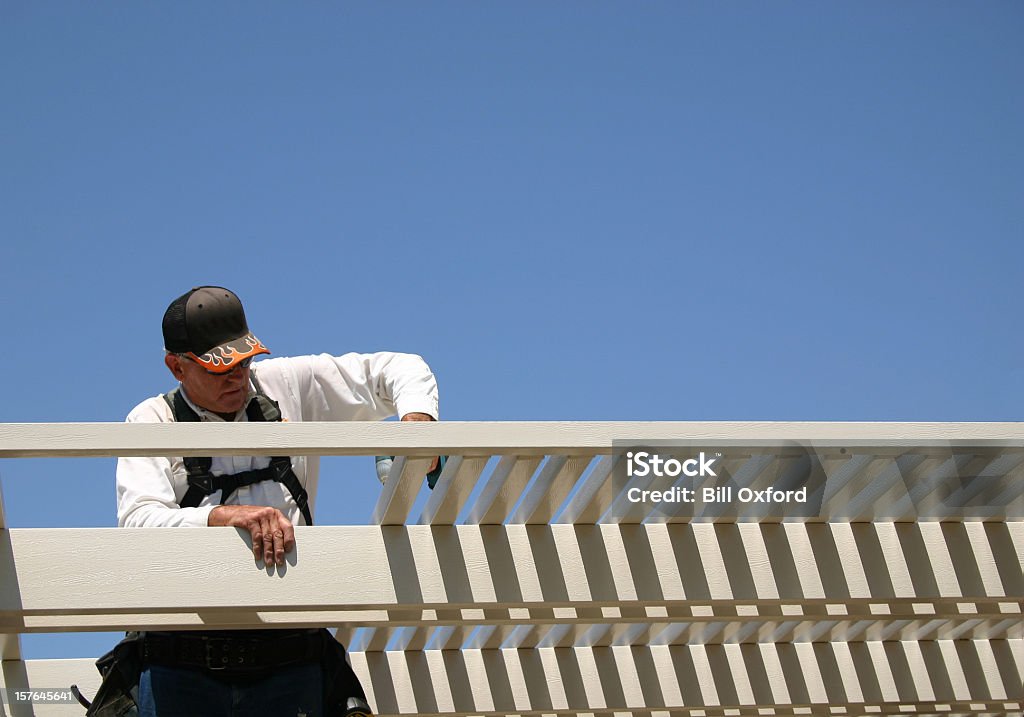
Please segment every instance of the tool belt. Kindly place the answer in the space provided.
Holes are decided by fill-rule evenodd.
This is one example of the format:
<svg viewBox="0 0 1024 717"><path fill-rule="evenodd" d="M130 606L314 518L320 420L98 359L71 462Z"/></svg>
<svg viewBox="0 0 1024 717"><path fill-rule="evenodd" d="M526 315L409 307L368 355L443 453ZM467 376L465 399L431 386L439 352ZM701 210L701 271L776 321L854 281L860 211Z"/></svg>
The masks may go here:
<svg viewBox="0 0 1024 717"><path fill-rule="evenodd" d="M260 679L261 671L273 672L270 662L258 662L278 658L319 662L323 671L325 717L365 717L371 714L362 687L347 661L344 647L332 637L326 629L310 630L267 631L268 634L218 632L212 633L153 633L131 632L96 664L104 680L87 712L87 717L126 717L137 715L136 704L140 675L148 663L186 667L189 660L212 676ZM229 672L232 657L243 660L235 665L261 665ZM304 658L305 651L315 649L314 653ZM157 661L169 658L173 663ZM227 667L222 660L228 658Z"/></svg>
<svg viewBox="0 0 1024 717"><path fill-rule="evenodd" d="M142 641L142 657L145 664L203 669L222 676L247 675L270 671L274 668L320 661L324 648L324 641L318 629L263 636L204 635L200 634L147 632Z"/></svg>

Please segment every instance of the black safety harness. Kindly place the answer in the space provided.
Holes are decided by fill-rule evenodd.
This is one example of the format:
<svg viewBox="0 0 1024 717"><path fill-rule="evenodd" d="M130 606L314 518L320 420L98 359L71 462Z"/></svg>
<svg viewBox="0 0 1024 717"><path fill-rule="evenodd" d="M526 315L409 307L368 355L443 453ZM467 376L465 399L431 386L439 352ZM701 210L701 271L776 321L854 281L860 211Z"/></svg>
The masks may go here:
<svg viewBox="0 0 1024 717"><path fill-rule="evenodd" d="M280 483L287 489L298 506L307 525L313 525L307 492L295 474L289 457L273 457L268 467L227 475L215 475L211 473L212 457L184 457L183 462L188 474L188 488L179 505L183 508L198 507L204 498L221 490L221 505L239 488L269 480ZM256 384L257 393L246 406L246 415L249 422L277 422L282 420L279 404L261 392ZM184 398L179 387L163 395L177 422L201 422L200 418Z"/></svg>
<svg viewBox="0 0 1024 717"><path fill-rule="evenodd" d="M96 663L104 679L91 705L78 693L77 698L88 709L86 717L121 717L136 713L140 675L147 665L153 664L210 670L217 674L237 676L241 679L264 676L284 665L318 661L323 671L324 717L368 717L372 714L359 681L347 660L344 647L325 629L315 630L291 630L247 631L233 635L214 633L158 633L132 632ZM221 505L238 488L269 480L281 483L291 494L308 526L313 523L308 503L308 495L295 474L289 457L274 457L266 468L219 476L211 474L212 458L183 458L188 475L188 489L180 503L180 507L197 507L204 498L221 490ZM264 394L253 374L252 379L256 394L247 405L246 414L249 422L276 422L282 420L279 404ZM186 401L179 388L163 395L178 422L200 422L200 418Z"/></svg>

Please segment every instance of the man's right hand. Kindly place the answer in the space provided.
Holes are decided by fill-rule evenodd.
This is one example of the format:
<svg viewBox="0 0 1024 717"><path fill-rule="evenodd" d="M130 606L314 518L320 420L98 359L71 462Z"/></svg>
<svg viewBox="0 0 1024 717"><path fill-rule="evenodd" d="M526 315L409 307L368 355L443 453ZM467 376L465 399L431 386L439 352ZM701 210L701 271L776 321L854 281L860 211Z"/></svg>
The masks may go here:
<svg viewBox="0 0 1024 717"><path fill-rule="evenodd" d="M264 506L238 505L221 505L214 508L209 515L208 526L225 526L243 528L251 533L254 557L258 561L262 559L267 566L275 563L279 566L284 565L284 554L294 548L294 528L289 519L277 509Z"/></svg>

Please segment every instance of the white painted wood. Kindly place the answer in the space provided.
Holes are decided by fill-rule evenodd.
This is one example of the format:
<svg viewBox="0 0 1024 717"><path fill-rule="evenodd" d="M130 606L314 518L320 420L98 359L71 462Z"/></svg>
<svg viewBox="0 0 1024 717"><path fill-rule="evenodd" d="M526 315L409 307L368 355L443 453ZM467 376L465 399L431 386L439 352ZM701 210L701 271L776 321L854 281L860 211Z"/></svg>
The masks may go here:
<svg viewBox="0 0 1024 717"><path fill-rule="evenodd" d="M533 552L530 547L530 532L524 525L508 525L505 530L511 551L514 556L513 565L518 587L524 602L544 602L544 593ZM519 618L529 617L529 610L517 612Z"/></svg>
<svg viewBox="0 0 1024 717"><path fill-rule="evenodd" d="M540 457L528 457L504 456L486 481L474 504L470 507L467 522L486 525L502 523L522 496L525 487L540 463Z"/></svg>
<svg viewBox="0 0 1024 717"><path fill-rule="evenodd" d="M866 565L860 558L860 554L854 534L854 526L848 523L829 523L828 527L832 533L828 536L833 542L850 598L867 598L871 596L871 590L867 578L867 567L878 567L877 562Z"/></svg>
<svg viewBox="0 0 1024 717"><path fill-rule="evenodd" d="M822 516L837 519L876 519L887 514L893 519L912 518L917 515L906 491L908 474L915 482L911 491L919 501L931 497L927 493L939 478L951 475L954 466L959 467L971 456L959 457L956 461L938 456L906 455L897 469L891 457L901 452L892 446L905 439L893 437L905 435L907 426L916 428L915 435L932 435L921 428L934 428L929 424L851 424L850 430L886 436L879 426L886 426L891 430L887 437L872 439L873 446L861 446L844 459L830 446L831 438L818 441L820 451L833 451L823 459L831 472L824 491L831 499L822 507ZM485 448L491 454L503 454L514 450L509 444L508 437L537 440L540 435L559 436L564 432L564 424L439 424L405 425L366 423L346 424L297 424L286 426L256 425L250 426L203 426L204 432L188 434L204 443L207 439L218 441L211 446L187 452L171 439L178 429L193 430L198 426L177 425L145 426L121 424L66 424L71 427L102 428L110 437L139 428L159 428L165 446L149 451L158 453L191 452L206 454L223 452L215 447L231 437L222 430L234 431L254 442L253 447L245 450L252 453L288 451L294 453L310 452L310 444L281 439L288 445L276 445L270 450L266 444L266 430L293 429L306 432L297 438L317 437L316 440L326 440L319 432L327 431L334 441L345 444L345 432L351 430L368 436L367 440L385 438L391 440L407 440L403 447L390 446L385 450L375 445L363 445L361 450L352 449L350 445L342 445L337 451L325 446L319 453L371 453L388 450L396 454L409 453L416 450L417 439L423 439L423 431L446 430L454 425L479 438L481 425L499 427L489 434L495 437L495 442ZM591 473L568 503L561 520L578 523L595 521L612 506L623 500L621 496L614 496L607 478L609 466L603 460ZM505 517L496 515L519 498L518 485L528 479L527 471L519 471L513 483L505 486L511 473L499 467L489 479L473 517L479 520L483 516L484 522L501 522ZM425 513L429 523L452 522L451 504L446 501L451 489L455 489L454 498L465 498L472 489L472 481L456 480L449 477L455 474L446 471L438 487L431 496ZM741 461L734 477L737 485L761 486L780 470L788 459L772 457L779 451L766 445L767 454L754 456L745 462ZM379 510L391 510L387 522L393 525L404 521L403 510L412 503L420 489L421 481L409 479L391 483L386 487ZM978 466L983 474L998 475L1000 470L1018 469L1024 474L1022 453L1019 448L1005 447L1013 453L992 458L987 456L969 464ZM685 516L660 516L656 510L633 505L619 515L618 522L625 523L643 520L667 520L671 522L686 520ZM661 430L683 427L697 428L711 424L590 424L591 428L596 427L615 434L628 433L639 427L656 426ZM571 490L572 476L577 466L573 466L569 479L559 484L546 510L554 513L563 493ZM554 471L550 471L537 481L538 490L523 500L524 510L537 503L542 488ZM724 424L723 445L737 443L738 427L748 424ZM453 463L464 459L458 454L476 450L469 440L451 450ZM592 433L583 435L589 439L589 444L579 451L610 451L610 445L594 445ZM735 520L728 517L729 506L723 506L718 510L705 510L703 515L714 517L717 513L724 520ZM740 511L740 517L759 519L767 518L765 510ZM792 430L805 424L764 424L775 426L774 434L783 429ZM869 458L861 452L870 448L875 454L891 456L884 459L873 456L865 470L864 463ZM53 455L74 455L62 446L50 444ZM566 459L566 455L553 455L547 460L553 467ZM493 509L494 515L488 515L482 503L497 500ZM988 443L995 446L1009 445L1009 441L989 438ZM817 424L806 424L815 428L808 435L825 435ZM956 519L958 515L955 509L947 507L945 517ZM916 450L924 450L919 446L938 442L922 438ZM853 444L867 440L855 436L844 443ZM4 438L3 431L17 424L0 425L0 439ZM587 455L574 455L573 462L587 461ZM998 507L992 507L989 513L998 519ZM529 456L532 449L528 446L519 452ZM445 515L439 518L436 511L445 506ZM400 461L395 472L404 474L401 468L405 463ZM726 452L725 463L735 462ZM573 427L573 431L585 424L565 424ZM125 448L123 452L136 453L135 448ZM687 434L678 439L693 441ZM434 432L440 440L447 434ZM433 448L430 453L441 452L442 448ZM40 430L51 424L37 424ZM833 429L833 424L821 424ZM771 470L764 470L770 465L775 465ZM518 521L526 518L516 515ZM1011 511L1020 507L1010 506ZM12 449L11 456L18 452ZM973 485L982 485L978 480Z"/></svg>
<svg viewBox="0 0 1024 717"><path fill-rule="evenodd" d="M401 652L387 652L384 656L387 662L391 685L398 713L407 714L419 712L413 688L413 680L410 672L408 660L404 659L405 655Z"/></svg>
<svg viewBox="0 0 1024 717"><path fill-rule="evenodd" d="M408 517L421 486L424 482L432 459L410 459L404 456L398 456L393 463L391 471L372 514L371 521L379 525L403 525Z"/></svg>
<svg viewBox="0 0 1024 717"><path fill-rule="evenodd" d="M686 601L686 591L678 571L672 570L668 564L672 562L668 558L674 554L669 526L664 524L650 524L646 530L651 549L651 555L657 571L657 579L662 594L666 600L681 601ZM679 532L673 528L673 533Z"/></svg>
<svg viewBox="0 0 1024 717"><path fill-rule="evenodd" d="M1024 520L1020 521L1012 521L1005 524L1006 531L1012 542L1013 548L1019 564L1024 564ZM1010 588L1018 595L1024 594L1024 579L1022 579L1015 588ZM1001 557L1012 565L1012 556L1008 554ZM1013 571L1011 574L1016 578L1017 574Z"/></svg>
<svg viewBox="0 0 1024 717"><path fill-rule="evenodd" d="M0 671L0 688L48 690L68 690L71 684L76 684L87 698L91 698L99 687L100 675L96 669L94 659L74 659L70 660L32 660L14 663L4 662ZM38 704L22 706L20 712L16 707L8 713L16 717L21 715L41 717L61 717L73 715L79 717L84 714L84 709L75 701L71 704ZM5 705L9 710L11 705Z"/></svg>
<svg viewBox="0 0 1024 717"><path fill-rule="evenodd" d="M757 703L746 665L744 661L740 644L725 644L723 649L735 692L735 702L741 705L753 705Z"/></svg>
<svg viewBox="0 0 1024 717"><path fill-rule="evenodd" d="M990 462L987 458L980 457L975 454L961 454L947 459L939 466L925 475L922 480L912 482L905 496L901 497L901 502L894 507L894 511L906 512L916 510L923 515L932 515L941 510L941 503L944 497L939 489L952 483L959 483L959 475L979 475Z"/></svg>
<svg viewBox="0 0 1024 717"><path fill-rule="evenodd" d="M804 642L798 642L793 645L808 698L811 703L829 703L826 685L822 675L821 667L818 659L819 655L815 654L815 644Z"/></svg>
<svg viewBox="0 0 1024 717"><path fill-rule="evenodd" d="M679 679L674 668L671 651L667 646L650 646L649 653L654 663L656 679L661 691L661 695L666 706L671 705L677 706L685 704Z"/></svg>
<svg viewBox="0 0 1024 717"><path fill-rule="evenodd" d="M741 523L737 526L753 581L760 599L779 599L779 593L771 561L764 537L764 530L760 525L752 523Z"/></svg>
<svg viewBox="0 0 1024 717"><path fill-rule="evenodd" d="M1023 556L1018 547L1007 553L1006 538L1021 533L1010 524L941 534L945 551L971 555L979 543L1000 556L1002 576L1014 578L1012 600L1005 601L1003 585L995 581L974 581L974 595L949 596L930 561L916 558L916 546L938 539L933 526L909 524L786 525L786 536L805 534L821 556L812 563L785 553L792 540L776 540L779 526L744 524L681 524L669 526L370 526L297 528L297 549L281 572L253 563L245 536L230 528L162 529L17 529L0 532L0 629L108 629L164 615L173 623L189 612L185 627L224 622L242 626L300 623L327 617L337 624L372 624L382 617L357 613L391 608L417 611L478 606L505 609L525 607L665 605L673 609L736 600L766 604L843 604L859 610L854 600L871 600L886 612L864 613L872 619L896 620L907 610L899 600L928 603L935 622L1002 617L999 599L1020 610ZM828 555L841 554L844 571L837 582L828 572ZM96 570L138 576L131 582L96 580ZM774 561L792 565L780 574L762 559L770 542ZM764 544L758 568L751 572L748 546ZM181 563L179 554L215 554L223 559ZM976 606L965 615L956 607L966 599ZM775 622L786 619L777 606L768 610ZM420 614L402 624L423 624ZM674 599L661 586L673 585ZM665 555L666 537L674 551ZM877 551L861 557L860 548ZM804 585L816 586L809 596Z"/></svg>
<svg viewBox="0 0 1024 717"><path fill-rule="evenodd" d="M454 524L464 507L489 459L489 456L463 456L453 455L448 458L447 463L426 504L419 520L419 524L444 525Z"/></svg>
<svg viewBox="0 0 1024 717"><path fill-rule="evenodd" d="M499 651L507 674L514 708L517 712L530 710L530 684L527 680L523 667L522 662L519 658L519 651L512 649L503 649Z"/></svg>
<svg viewBox="0 0 1024 717"><path fill-rule="evenodd" d="M885 638L891 640L944 639L1002 639L1021 636L1020 621L984 619L963 621L956 619L922 621L898 615L870 620L847 620L841 621L813 619L794 621L766 614L767 606L757 606L761 616L722 619L710 617L692 618L684 622L667 622L656 617L625 616L621 618L565 617L539 616L532 610L524 617L494 617L494 610L485 611L485 616L477 620L445 620L442 626L390 622L375 632L384 646L397 634L405 635L403 643L408 649L459 649L465 647L532 647L538 645L557 628L557 643L569 646L632 646L648 644L665 645L768 642L847 641L852 642ZM346 633L341 642L361 645Z"/></svg>
<svg viewBox="0 0 1024 717"><path fill-rule="evenodd" d="M847 502L856 492L850 488L851 483L863 485L868 481L863 476L877 460L874 455L862 452L858 452L845 459L834 459L828 474L830 478L823 494L823 504Z"/></svg>
<svg viewBox="0 0 1024 717"><path fill-rule="evenodd" d="M773 703L782 704L790 703L792 700L786 680L786 672L781 662L776 644L772 643L762 643L758 645L761 661L764 668Z"/></svg>
<svg viewBox="0 0 1024 717"><path fill-rule="evenodd" d="M498 603L496 585L501 585L499 569L491 568L488 558L488 545L492 540L503 540L505 531L497 526L490 526L477 530L457 530L460 554L466 556L465 565L468 591L467 602L477 604L483 603L490 604ZM452 562L446 555L445 564L451 566Z"/></svg>
<svg viewBox="0 0 1024 717"><path fill-rule="evenodd" d="M568 709L568 700L562 680L562 672L559 667L554 649L546 648L539 648L533 654L537 656L542 666L542 674L545 681L548 693L547 708L563 711Z"/></svg>
<svg viewBox="0 0 1024 717"><path fill-rule="evenodd" d="M921 522L918 527L925 549L925 559L929 560L931 564L930 573L935 576L939 593L944 597L955 597L963 594L963 590L958 581L956 569L945 538L942 524L934 522Z"/></svg>
<svg viewBox="0 0 1024 717"><path fill-rule="evenodd" d="M1023 424L883 424L636 423L366 424L273 426L138 432L122 424L0 425L0 455L137 455L303 454L400 456L375 514L380 526L298 528L298 549L282 572L253 565L245 538L232 529L5 530L0 495L0 652L16 656L19 632L114 629L335 625L381 714L469 715L473 714L714 715L782 714L1005 713L1020 710L1024 647L1024 522L1012 519L1024 495L1018 483L970 481L950 493L949 478L1024 475ZM659 440L723 445L723 465L737 484L760 488L796 475L802 461L823 461L823 514L809 522L784 522L756 505L731 516L723 507L692 520L645 509L608 510L620 500L611 487L611 440ZM63 678L73 665L6 659L2 678L11 684ZM404 525L422 487L427 457L441 453L451 457L416 526ZM810 457L788 457L767 445L782 440L808 444L818 451ZM942 504L950 496L990 506L966 514L990 519L984 524ZM491 456L501 456L472 506L465 506ZM765 452L731 455L727 447L752 444L756 434ZM218 555L223 560L177 565L180 554ZM983 446L953 459L945 451L950 444ZM128 586L97 578L106 574L140 575ZM905 446L933 446L898 459ZM920 512L947 522L913 522ZM463 511L473 525L452 525Z"/></svg>
<svg viewBox="0 0 1024 717"><path fill-rule="evenodd" d="M597 462L576 491L570 496L561 512L555 518L556 522L573 524L594 523L601 517L611 504L614 497L611 475L619 459L611 456L602 456Z"/></svg>
<svg viewBox="0 0 1024 717"><path fill-rule="evenodd" d="M12 661L21 659L21 654L20 635L8 633L6 634L0 634L0 661ZM2 485L0 483L0 532L6 529L5 515ZM0 705L0 711L4 708Z"/></svg>
<svg viewBox="0 0 1024 717"><path fill-rule="evenodd" d="M709 661L707 647L703 645L691 645L687 655L689 664L684 663L684 669L689 668L686 672L691 672L694 679L687 680L691 675L685 675L681 682L689 682L697 685L700 691L699 704L714 706L721 704L713 670Z"/></svg>
<svg viewBox="0 0 1024 717"><path fill-rule="evenodd" d="M552 520L575 485L592 460L590 456L581 456L555 455L550 456L525 497L522 503L509 518L509 523L544 524Z"/></svg>
<svg viewBox="0 0 1024 717"><path fill-rule="evenodd" d="M450 681L441 679L431 679L431 684L434 692L437 712L455 712L455 704ZM430 650L424 653L430 675L444 675L446 671L442 650Z"/></svg>
<svg viewBox="0 0 1024 717"><path fill-rule="evenodd" d="M619 526L601 525L600 532L604 546L604 554L607 558L609 573L615 592L627 601L638 601L637 581L630 567L630 554L623 538L623 529ZM654 584L646 583L653 588Z"/></svg>
<svg viewBox="0 0 1024 717"><path fill-rule="evenodd" d="M1022 699L1021 695L1012 691L1014 684L1006 685L1004 681L997 679L1000 674L999 667L999 662L994 653L991 644L986 640L974 640L971 644L977 656L981 674L979 677L985 681L988 692L994 699ZM955 648L955 643L943 643L943 655L946 660L946 665L952 674L955 669L959 675L963 675L963 667ZM957 696L958 699L969 699L969 690L967 680L964 676L959 684L960 690L964 697ZM1024 683L1020 690L1024 693Z"/></svg>
<svg viewBox="0 0 1024 717"><path fill-rule="evenodd" d="M993 595L1006 594L999 572L999 567L985 534L985 527L982 523L974 522L967 522L962 525L970 543L972 563L977 569L984 586L985 593Z"/></svg>
<svg viewBox="0 0 1024 717"><path fill-rule="evenodd" d="M854 660L848 642L832 642L831 645L836 662L837 669L845 695L845 699L849 702L858 703L866 701L860 685L856 667L856 661Z"/></svg>
<svg viewBox="0 0 1024 717"><path fill-rule="evenodd" d="M872 523L876 532L879 548L887 566L888 576L892 586L892 593L894 597L908 598L914 596L915 591L908 563L904 554L903 547L899 540L895 524L891 523Z"/></svg>
<svg viewBox="0 0 1024 717"><path fill-rule="evenodd" d="M393 667L400 658L408 661L408 680L424 685L415 702L419 713L433 713L440 685L446 684L452 711L458 714L544 712L550 709L577 714L607 710L639 710L721 707L732 709L747 706L789 708L806 703L800 695L809 694L811 703L848 709L864 702L879 705L891 714L898 704L926 702L914 689L889 694L871 677L881 668L902 670L902 650L890 643L854 644L837 663L835 645L826 644L799 649L783 645L777 647L772 669L758 662L763 650L732 645L684 648L622 648L478 651L448 652L429 662L416 655L393 653L364 655L380 713L389 714L389 707L398 702L388 682L397 671ZM866 675L850 700L840 696L848 688L821 678L825 672L849 683L850 678L836 675L837 665L855 668ZM970 685L969 700L991 704L995 697L983 680ZM760 679L760 674L781 675L786 690L772 691L771 680ZM660 690L666 671L674 677L675 690ZM940 644L924 644L924 650L933 656L948 648ZM511 689L515 684L526 684L528 694ZM495 688L486 693L480 688L488 682ZM797 664L808 666L807 671L792 668ZM992 647L1005 653L1006 644ZM642 669L639 665L656 665L655 669ZM974 659L969 649L962 657ZM943 664L933 660L933 670ZM941 698L947 705L957 700ZM647 697L654 695L661 698L655 702ZM959 660L961 652L949 652ZM406 689L404 677L399 689Z"/></svg>
<svg viewBox="0 0 1024 717"><path fill-rule="evenodd" d="M19 634L14 634L9 633L5 634L0 634L0 660L16 660L21 659L22 654Z"/></svg>
<svg viewBox="0 0 1024 717"><path fill-rule="evenodd" d="M917 697L922 701L935 701L934 687L930 678L928 667L925 662L922 650L922 643L915 641L905 641L899 643L903 650L907 663L908 670L912 679ZM950 682L947 675L944 680L938 683L941 685Z"/></svg>
<svg viewBox="0 0 1024 717"><path fill-rule="evenodd" d="M1006 475L1012 476L1011 487L1015 485L1019 488L1024 472L1024 453L1013 452L1008 454L992 456L983 468L976 473L979 477L988 478ZM1010 495L1000 496L987 495L988 487L984 481L974 481L954 493L951 497L964 504L978 499L989 500L997 504L1006 504L1010 502Z"/></svg>
<svg viewBox="0 0 1024 717"><path fill-rule="evenodd" d="M971 695L966 675L960 661L953 641L940 641L939 648L949 680L949 685L953 698L957 700L969 700ZM996 686L989 684L987 686L990 694L997 699L1005 699L1005 694L1002 693L1001 685ZM983 667L983 672L990 672L997 673L998 671L995 665L991 663ZM983 650L977 649L977 653L980 659ZM991 655L990 651L987 656Z"/></svg>
<svg viewBox="0 0 1024 717"><path fill-rule="evenodd" d="M935 461L923 455L908 456L900 466L889 460L884 460L877 463L881 468L881 472L874 476L863 474L867 480L859 485L860 490L850 497L842 506L840 517L844 520L862 522L870 521L877 517L886 520L896 517L894 506L906 493L905 473L910 479L920 480L923 470L934 465Z"/></svg>
<svg viewBox="0 0 1024 717"><path fill-rule="evenodd" d="M891 703L899 700L900 696L895 677L892 671L885 648L886 643L878 641L866 642L866 647L869 654L879 689L878 700Z"/></svg>
<svg viewBox="0 0 1024 717"><path fill-rule="evenodd" d="M840 447L909 445L947 447L951 445L1020 446L1024 443L1024 423L723 422L296 422L271 424L184 424L66 423L0 424L0 457L156 455L276 455L284 451L290 455L373 455L490 454L539 456L562 453L593 455L609 452L613 441L690 441L703 444L753 444L786 441Z"/></svg>

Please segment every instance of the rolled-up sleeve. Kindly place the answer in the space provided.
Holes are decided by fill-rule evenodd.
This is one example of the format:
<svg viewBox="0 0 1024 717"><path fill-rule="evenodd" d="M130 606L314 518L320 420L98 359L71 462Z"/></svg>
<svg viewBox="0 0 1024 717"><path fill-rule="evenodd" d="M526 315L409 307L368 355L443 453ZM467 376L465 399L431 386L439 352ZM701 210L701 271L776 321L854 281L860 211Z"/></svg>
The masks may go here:
<svg viewBox="0 0 1024 717"><path fill-rule="evenodd" d="M291 374L287 382L295 387L302 409L302 420L340 421L345 420L379 420L397 415L401 416L414 412L426 413L436 420L440 417L437 382L427 363L417 354L380 352L369 354L353 353L337 356L327 354L272 360L261 362L259 376L261 381L279 371Z"/></svg>

